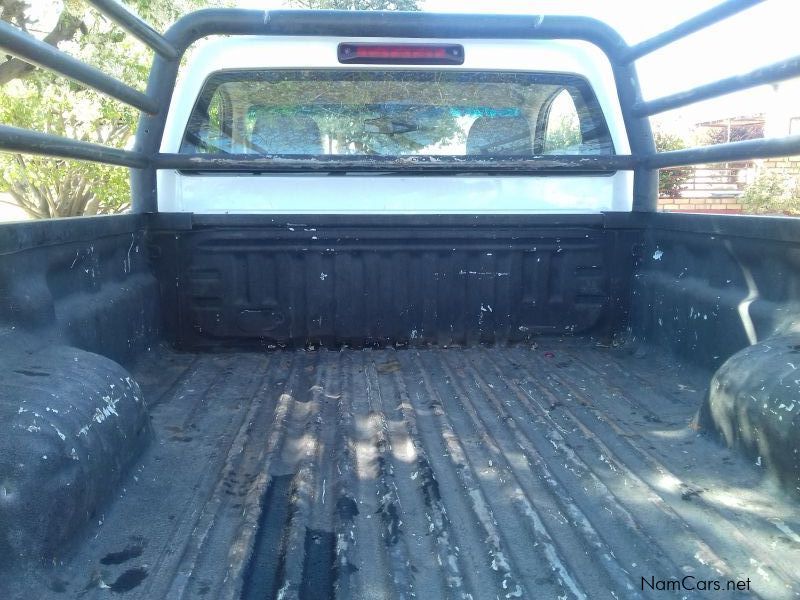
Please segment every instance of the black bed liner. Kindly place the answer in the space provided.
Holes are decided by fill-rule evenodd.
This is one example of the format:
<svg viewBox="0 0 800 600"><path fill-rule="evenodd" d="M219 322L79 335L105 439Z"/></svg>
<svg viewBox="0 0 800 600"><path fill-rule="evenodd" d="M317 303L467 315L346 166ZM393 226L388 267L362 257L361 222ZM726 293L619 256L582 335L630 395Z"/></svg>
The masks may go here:
<svg viewBox="0 0 800 600"><path fill-rule="evenodd" d="M586 338L503 348L311 351L256 353L192 354L160 349L145 355L135 371L151 409L155 440L130 473L113 505L65 555L73 557L51 567L45 579L16 578L21 587L7 592L28 597L135 598L355 598L634 598L654 595L641 578L656 582L692 575L698 580L750 579L751 591L735 597L790 598L799 594L800 522L794 505L763 483L759 467L707 439L691 422L702 394L702 375L649 354L645 359L624 349L599 347Z"/></svg>

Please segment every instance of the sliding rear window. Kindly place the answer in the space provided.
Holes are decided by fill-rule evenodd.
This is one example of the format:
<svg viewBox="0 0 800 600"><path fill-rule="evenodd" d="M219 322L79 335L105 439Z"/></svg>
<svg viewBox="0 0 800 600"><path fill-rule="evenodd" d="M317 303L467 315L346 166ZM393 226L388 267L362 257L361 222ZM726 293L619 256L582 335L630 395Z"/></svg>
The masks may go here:
<svg viewBox="0 0 800 600"><path fill-rule="evenodd" d="M181 146L180 153L322 156L470 156L494 158L546 155L609 155L615 153L606 123L593 91L584 78L569 74L545 73L495 73L460 71L339 69L335 70L259 70L216 72L206 81L189 120Z"/></svg>

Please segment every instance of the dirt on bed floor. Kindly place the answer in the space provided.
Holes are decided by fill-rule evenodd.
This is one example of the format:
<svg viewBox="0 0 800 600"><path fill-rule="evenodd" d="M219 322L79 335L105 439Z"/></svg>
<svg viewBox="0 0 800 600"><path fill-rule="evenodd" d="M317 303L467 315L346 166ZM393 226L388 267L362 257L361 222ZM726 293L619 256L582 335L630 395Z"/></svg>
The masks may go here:
<svg viewBox="0 0 800 600"><path fill-rule="evenodd" d="M691 424L709 377L660 357L573 340L540 341L537 347L192 354L156 349L141 360L135 373L149 402L155 440L130 473L114 504L98 515L82 540L34 581L19 573L27 597L316 599L339 598L656 598L666 589L690 598L754 597L775 600L800 596L800 516L796 506L765 481L759 467L727 450Z"/></svg>

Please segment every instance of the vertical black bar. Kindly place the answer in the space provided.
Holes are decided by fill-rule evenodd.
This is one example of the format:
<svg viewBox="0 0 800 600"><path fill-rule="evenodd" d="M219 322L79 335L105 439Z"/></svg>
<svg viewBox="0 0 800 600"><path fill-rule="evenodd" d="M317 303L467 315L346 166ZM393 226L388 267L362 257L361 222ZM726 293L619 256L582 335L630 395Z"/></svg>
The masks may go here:
<svg viewBox="0 0 800 600"><path fill-rule="evenodd" d="M635 157L647 156L655 154L656 150L649 118L634 114L633 107L642 100L638 76L634 63L627 64L619 59L619 54L607 52L611 63L624 122L627 131L631 153ZM640 164L634 168L634 178L632 207L634 211L652 212L657 210L658 181L658 171L649 166Z"/></svg>

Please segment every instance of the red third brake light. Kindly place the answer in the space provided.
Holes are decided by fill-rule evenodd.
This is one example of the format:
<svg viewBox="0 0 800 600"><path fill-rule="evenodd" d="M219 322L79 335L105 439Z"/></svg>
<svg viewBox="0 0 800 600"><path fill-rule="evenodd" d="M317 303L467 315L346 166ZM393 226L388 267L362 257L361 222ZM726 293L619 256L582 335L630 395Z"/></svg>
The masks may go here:
<svg viewBox="0 0 800 600"><path fill-rule="evenodd" d="M387 46L357 46L355 50L357 58L443 58L447 57L445 48L437 47L409 47Z"/></svg>
<svg viewBox="0 0 800 600"><path fill-rule="evenodd" d="M338 46L338 58L340 63L363 64L464 64L464 46L453 44L434 45L428 44L377 44L343 43Z"/></svg>

